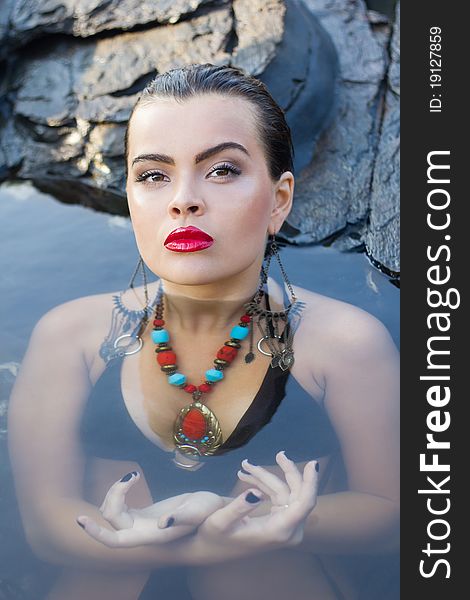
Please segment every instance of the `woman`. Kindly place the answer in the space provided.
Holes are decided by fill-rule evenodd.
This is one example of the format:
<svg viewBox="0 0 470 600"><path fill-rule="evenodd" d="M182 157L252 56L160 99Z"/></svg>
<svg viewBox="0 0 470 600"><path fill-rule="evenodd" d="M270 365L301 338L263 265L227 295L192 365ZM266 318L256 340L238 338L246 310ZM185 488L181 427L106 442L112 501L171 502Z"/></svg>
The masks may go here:
<svg viewBox="0 0 470 600"><path fill-rule="evenodd" d="M191 598L284 596L288 590L298 598L357 598L357 582L340 556L391 551L396 548L398 512L398 373L396 349L384 326L360 308L293 286L285 274L286 290L265 279L264 254L278 258L273 240L291 209L294 187L290 133L282 112L260 82L229 66L193 65L157 76L141 96L129 120L126 138L127 197L138 248L144 262L160 280L136 293L134 305L122 310L139 309L138 298L156 296L153 326L147 321L149 302L145 301L136 339L124 328L110 335L109 322L122 307L111 294L81 298L58 307L46 314L36 326L12 397L9 417L10 447L19 503L27 538L39 557L65 567L49 598L138 598L153 570L156 582L166 566L187 566ZM123 429L113 438L114 411L125 408ZM116 361L120 349L130 354ZM250 345L250 328L256 336Z"/></svg>

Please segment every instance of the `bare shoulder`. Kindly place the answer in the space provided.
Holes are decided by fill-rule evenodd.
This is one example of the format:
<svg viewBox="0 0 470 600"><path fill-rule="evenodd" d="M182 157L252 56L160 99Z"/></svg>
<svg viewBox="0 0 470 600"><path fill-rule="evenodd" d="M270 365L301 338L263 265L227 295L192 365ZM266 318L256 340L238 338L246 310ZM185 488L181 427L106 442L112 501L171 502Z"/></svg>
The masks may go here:
<svg viewBox="0 0 470 600"><path fill-rule="evenodd" d="M387 353L392 354L396 352L396 348L388 330L382 322L370 313L352 304L339 300L296 286L295 292L299 299L305 303L302 322L302 337L306 339L315 340L315 346L322 350L317 353L323 364L323 370L326 371L340 361L352 361L369 360L371 356L380 353Z"/></svg>
<svg viewBox="0 0 470 600"><path fill-rule="evenodd" d="M68 301L54 307L44 314L37 323L34 328L33 334L47 335L51 337L58 335L72 334L77 335L81 341L92 331L98 326L103 325L103 318L110 313L112 306L112 293L101 294L86 296Z"/></svg>
<svg viewBox="0 0 470 600"><path fill-rule="evenodd" d="M300 301L305 302L304 319L305 324L310 330L314 329L315 333L324 335L332 340L340 336L343 342L348 338L360 341L360 336L382 335L386 329L383 323L370 313L355 305L296 286L295 291Z"/></svg>
<svg viewBox="0 0 470 600"><path fill-rule="evenodd" d="M53 348L62 353L80 354L84 359L90 371L98 355L100 346L104 339L109 329L113 305L113 293L104 293L95 295L85 296L65 302L51 309L43 315L34 327L30 342L30 347L44 346L49 348Z"/></svg>

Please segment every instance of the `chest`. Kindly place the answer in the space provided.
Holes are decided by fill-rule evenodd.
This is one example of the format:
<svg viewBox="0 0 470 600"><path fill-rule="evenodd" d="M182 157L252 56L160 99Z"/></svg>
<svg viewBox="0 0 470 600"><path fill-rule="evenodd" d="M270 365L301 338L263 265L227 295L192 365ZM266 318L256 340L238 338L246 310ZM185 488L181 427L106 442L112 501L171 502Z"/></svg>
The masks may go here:
<svg viewBox="0 0 470 600"><path fill-rule="evenodd" d="M232 378L228 378L215 389L208 402L220 420L224 438L223 452L207 461L210 467L210 481L225 481L229 473L235 474L241 460L246 456L255 464L272 464L276 451L285 450L290 458L298 462L325 455L335 451L339 448L335 433L324 411L306 385L300 382L302 377L306 380L306 353L296 351L296 362L287 377L279 368L272 369L268 366L269 360L258 356L253 364L245 366L242 355L238 368L231 367ZM180 408L192 398L180 390L172 389L150 355L147 372L145 359L137 360L138 354L111 362L93 388L81 418L80 439L85 455L113 460L134 460L145 473L158 475L158 489L174 483L176 469L172 460L174 448L172 435L174 422ZM200 489L209 489L209 480L193 484ZM181 490L187 491L187 474L184 470L185 478ZM201 372L196 370L194 378Z"/></svg>
<svg viewBox="0 0 470 600"><path fill-rule="evenodd" d="M169 384L156 359L155 347L149 337L144 340L143 349L136 354L127 356L107 371L104 377L97 376L99 383L92 403L99 407L107 423L107 432L128 422L129 431L135 430L142 438L168 452L174 451L173 433L176 420L182 408L191 404L192 396L184 391ZM259 425L268 422L284 394L284 378L279 368L271 369L269 357L257 352L255 339L255 360L247 364L244 359L249 348L247 343L240 349L234 361L224 371L224 378L213 386L210 393L203 395L202 401L215 414L221 429L224 443L231 436L229 448L252 435ZM289 378L298 390L289 401L296 409L299 396L307 398L302 410L310 411L310 405L318 405L317 400L321 399L323 391L317 384L312 367L320 363L319 349L313 338L303 335L300 327L294 338L295 365L290 369ZM187 376L187 381L195 385L203 384L206 369L213 368L217 348L221 346L220 337L196 336L186 339L179 334L172 336L172 345L177 357L178 371ZM108 385L114 389L112 405L104 403Z"/></svg>
<svg viewBox="0 0 470 600"><path fill-rule="evenodd" d="M154 353L147 349L145 353L125 358L121 371L121 386L124 403L131 418L146 436L155 443L166 449L173 449L173 429L180 410L192 403L192 395L181 388L169 384L167 376L160 369ZM204 393L201 400L215 415L219 423L224 441L230 437L245 414L262 393L263 384L269 375L270 359L260 354L253 362L246 364L243 351L223 373L223 379L210 387L210 392ZM179 371L187 376L187 382L197 386L204 382L206 369L213 368L213 357L207 350L201 348L198 353L178 352Z"/></svg>

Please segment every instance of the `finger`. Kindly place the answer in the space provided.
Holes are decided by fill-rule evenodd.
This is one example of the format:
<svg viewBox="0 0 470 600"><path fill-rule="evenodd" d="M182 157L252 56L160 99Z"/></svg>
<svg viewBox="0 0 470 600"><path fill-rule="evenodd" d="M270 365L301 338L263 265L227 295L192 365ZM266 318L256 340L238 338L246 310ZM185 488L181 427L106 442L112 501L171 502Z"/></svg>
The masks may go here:
<svg viewBox="0 0 470 600"><path fill-rule="evenodd" d="M140 474L136 471L132 471L123 476L122 478L114 482L112 486L110 487L102 504L99 510L104 510L106 504L112 505L114 509L120 510L125 503L125 496L130 487L140 479Z"/></svg>
<svg viewBox="0 0 470 600"><path fill-rule="evenodd" d="M155 543L165 543L181 537L191 532L193 528L186 527L172 528L162 531L155 524L154 528L149 527L145 530L127 529L116 531L112 531L99 525L94 521L88 517L84 516L77 517L78 524L83 528L88 535L97 541L111 548L130 548Z"/></svg>
<svg viewBox="0 0 470 600"><path fill-rule="evenodd" d="M175 509L161 515L158 521L158 525L161 529L174 525L186 525L196 527L202 523L209 515L224 506L224 501L220 496L211 492L202 491L191 494L188 499Z"/></svg>
<svg viewBox="0 0 470 600"><path fill-rule="evenodd" d="M290 460L285 454L285 451L281 451L276 454L276 461L283 471L288 485L291 491L289 501L290 502L298 498L300 493L303 480L302 476L294 461Z"/></svg>
<svg viewBox="0 0 470 600"><path fill-rule="evenodd" d="M316 461L310 461L305 466L303 472L303 481L299 495L298 500L302 507L306 510L311 510L316 506L317 499L319 476L319 463Z"/></svg>
<svg viewBox="0 0 470 600"><path fill-rule="evenodd" d="M288 502L290 493L290 489L288 485L277 476L261 466L250 464L246 458L242 462L242 467L257 479L261 484L270 488L276 496L276 501L280 504L284 504Z"/></svg>
<svg viewBox="0 0 470 600"><path fill-rule="evenodd" d="M270 497L273 502L277 502L277 495L272 489L265 485L260 482L259 479L248 473L246 473L241 470L240 469L237 473L238 478L252 486L256 487L269 497Z"/></svg>
<svg viewBox="0 0 470 600"><path fill-rule="evenodd" d="M127 529L132 527L134 520L132 516L128 511L128 507L125 501L126 495L130 488L140 479L140 474L136 471L129 473L113 484L109 490L100 508L100 511L105 519L116 529Z"/></svg>
<svg viewBox="0 0 470 600"><path fill-rule="evenodd" d="M87 534L96 540L105 545L112 548L118 546L118 539L117 532L109 530L97 524L96 522L89 518L84 516L77 517L77 523L84 529Z"/></svg>
<svg viewBox="0 0 470 600"><path fill-rule="evenodd" d="M263 498L262 492L256 488L251 488L235 498L228 504L216 511L205 520L201 527L205 533L217 535L228 531L238 524L251 512L258 507L259 503Z"/></svg>
<svg viewBox="0 0 470 600"><path fill-rule="evenodd" d="M281 539L289 539L298 532L302 532L307 517L315 507L317 499L318 479L318 472L316 469L317 461L311 461L305 464L303 472L302 483L298 498L286 507L284 511L280 512L276 512L273 521L273 531L276 535L280 535Z"/></svg>

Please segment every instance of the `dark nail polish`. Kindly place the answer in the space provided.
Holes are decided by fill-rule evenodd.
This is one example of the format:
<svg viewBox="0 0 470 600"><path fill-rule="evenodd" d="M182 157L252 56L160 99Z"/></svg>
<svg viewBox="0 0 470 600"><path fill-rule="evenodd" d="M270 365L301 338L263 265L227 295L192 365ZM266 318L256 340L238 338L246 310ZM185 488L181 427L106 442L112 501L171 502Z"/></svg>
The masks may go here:
<svg viewBox="0 0 470 600"><path fill-rule="evenodd" d="M131 479L133 474L131 473L133 472L131 472L127 474L119 481L124 482L126 482L130 480Z"/></svg>
<svg viewBox="0 0 470 600"><path fill-rule="evenodd" d="M133 471L132 473L135 477L136 475L137 477L138 473L137 471Z"/></svg>
<svg viewBox="0 0 470 600"><path fill-rule="evenodd" d="M82 523L77 520L76 523L77 521L77 523L81 528L85 529L85 527Z"/></svg>
<svg viewBox="0 0 470 600"><path fill-rule="evenodd" d="M318 473L320 469L320 466L318 462L317 461L315 465L315 469Z"/></svg>
<svg viewBox="0 0 470 600"><path fill-rule="evenodd" d="M245 500L250 503L255 503L261 501L259 500L261 499L251 492L250 492L246 495Z"/></svg>
<svg viewBox="0 0 470 600"><path fill-rule="evenodd" d="M175 521L176 520L172 517L171 516L168 520L165 528L167 528L173 525Z"/></svg>

